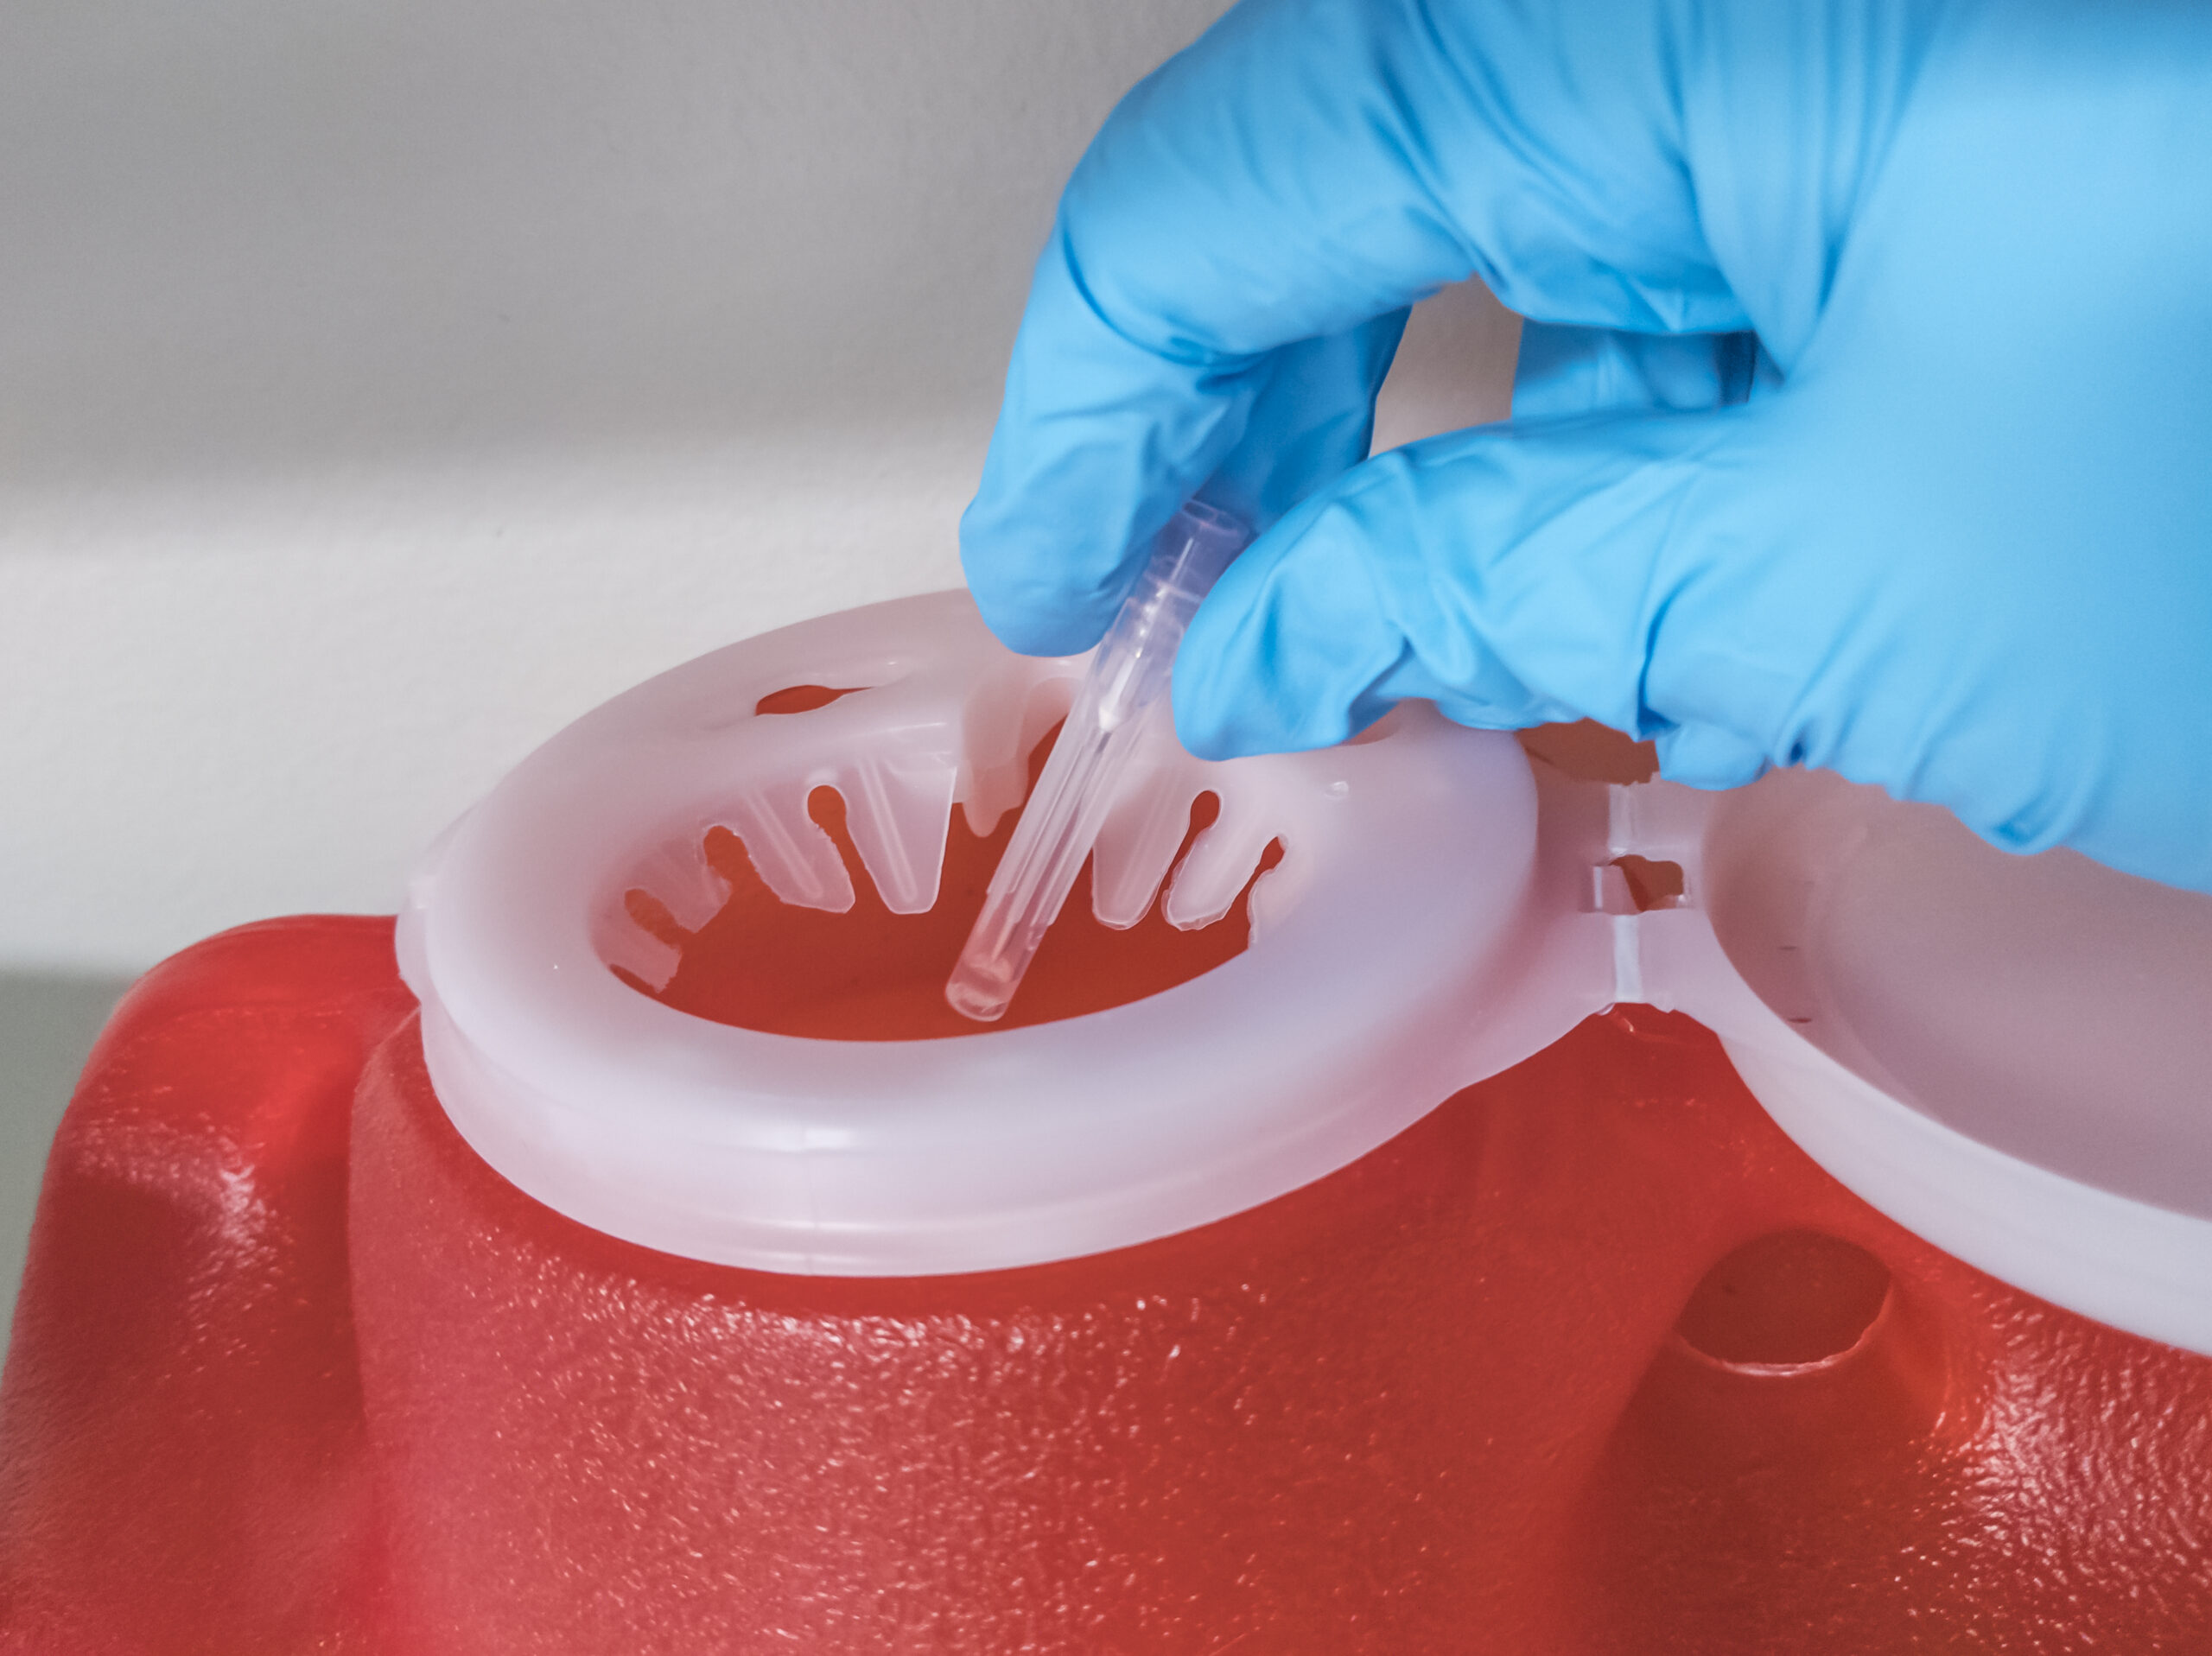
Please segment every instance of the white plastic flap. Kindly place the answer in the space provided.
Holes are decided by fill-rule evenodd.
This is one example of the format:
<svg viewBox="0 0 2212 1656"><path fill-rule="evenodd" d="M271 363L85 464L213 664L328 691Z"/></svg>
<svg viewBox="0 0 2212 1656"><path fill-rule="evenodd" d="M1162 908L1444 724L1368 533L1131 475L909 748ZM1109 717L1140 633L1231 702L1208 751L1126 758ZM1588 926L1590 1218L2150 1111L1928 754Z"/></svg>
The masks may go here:
<svg viewBox="0 0 2212 1656"><path fill-rule="evenodd" d="M2065 850L2019 857L1987 846L1948 814L1823 773L1783 772L1713 800L1690 867L1705 913L1666 936L1657 976L1674 1002L1719 1031L1750 1088L1806 1152L1866 1201L1941 1247L2012 1284L2126 1330L2212 1355L2212 898L2119 873Z"/></svg>

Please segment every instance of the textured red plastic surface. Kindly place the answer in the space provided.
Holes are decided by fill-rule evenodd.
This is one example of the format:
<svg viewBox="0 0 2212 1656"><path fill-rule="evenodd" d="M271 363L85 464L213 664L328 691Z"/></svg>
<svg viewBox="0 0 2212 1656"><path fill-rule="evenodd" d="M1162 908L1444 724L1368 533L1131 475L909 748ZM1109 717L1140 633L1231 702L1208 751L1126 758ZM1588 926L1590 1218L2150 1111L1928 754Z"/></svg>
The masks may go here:
<svg viewBox="0 0 2212 1656"><path fill-rule="evenodd" d="M1898 1231L1823 1177L1777 1134L1694 1025L1641 1012L1602 1018L1323 1183L1202 1231L1075 1264L935 1282L804 1281L683 1262L584 1231L505 1186L454 1136L429 1091L382 923L321 919L249 929L188 951L135 991L95 1055L51 1160L0 1405L0 1649L43 1653L355 1651L395 1656L547 1652L1553 1653L2203 1650L2212 1644L2212 1363L2112 1332L2005 1289Z"/></svg>
<svg viewBox="0 0 2212 1656"><path fill-rule="evenodd" d="M359 1648L374 1532L347 1293L344 1213L349 1107L366 1053L413 1009L392 964L390 921L325 918L272 922L216 936L159 967L130 991L98 1042L49 1156L0 1393L0 1648L49 1656L153 1651L249 1653Z"/></svg>

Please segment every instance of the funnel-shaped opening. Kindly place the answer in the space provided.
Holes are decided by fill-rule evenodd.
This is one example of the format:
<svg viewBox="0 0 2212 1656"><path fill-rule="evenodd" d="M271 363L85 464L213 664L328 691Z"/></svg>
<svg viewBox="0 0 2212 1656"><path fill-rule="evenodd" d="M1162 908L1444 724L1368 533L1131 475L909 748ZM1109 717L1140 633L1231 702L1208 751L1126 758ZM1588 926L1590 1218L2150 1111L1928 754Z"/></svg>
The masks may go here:
<svg viewBox="0 0 2212 1656"><path fill-rule="evenodd" d="M1174 926L1156 898L1133 926L1109 927L1095 912L1092 865L1087 863L1006 1018L989 1027L962 1017L947 1006L943 990L1020 812L1007 811L988 832L976 833L957 807L950 814L934 904L921 913L896 913L882 898L849 831L848 802L827 785L807 799L808 817L834 844L855 893L851 906L837 911L787 903L769 886L739 834L718 826L702 836L696 855L729 894L696 930L683 927L665 902L643 885L625 893L631 921L677 956L672 974L658 987L617 961L609 968L632 988L684 1013L737 1027L818 1039L882 1041L963 1037L1045 1023L1121 1006L1186 982L1243 952L1251 938L1249 907L1254 885L1281 860L1281 841L1273 838L1227 914L1197 927ZM1191 802L1168 878L1171 886L1198 837L1220 817L1219 795L1207 790ZM837 698L800 689L763 699L764 709L800 715ZM1033 786L1058 729L1033 749L1028 769Z"/></svg>

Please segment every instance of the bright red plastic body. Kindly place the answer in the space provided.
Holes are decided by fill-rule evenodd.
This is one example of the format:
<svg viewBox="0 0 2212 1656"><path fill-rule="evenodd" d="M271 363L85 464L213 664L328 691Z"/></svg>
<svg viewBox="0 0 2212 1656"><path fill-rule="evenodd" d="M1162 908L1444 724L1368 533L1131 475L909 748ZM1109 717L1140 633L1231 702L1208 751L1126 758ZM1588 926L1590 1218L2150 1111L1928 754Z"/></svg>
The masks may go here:
<svg viewBox="0 0 2212 1656"><path fill-rule="evenodd" d="M1637 1010L1592 1020L1536 1060L1459 1095L1382 1149L1319 1183L1206 1229L1089 1260L985 1276L899 1282L785 1278L673 1259L584 1230L504 1184L455 1136L430 1092L385 922L312 918L245 929L187 951L134 990L97 1049L50 1160L0 1403L0 1649L51 1653L357 1652L397 1656L756 1652L1315 1653L2204 1650L2212 1645L2212 1362L2115 1333L2008 1290L1904 1234L1836 1186L1781 1138L1696 1025Z"/></svg>

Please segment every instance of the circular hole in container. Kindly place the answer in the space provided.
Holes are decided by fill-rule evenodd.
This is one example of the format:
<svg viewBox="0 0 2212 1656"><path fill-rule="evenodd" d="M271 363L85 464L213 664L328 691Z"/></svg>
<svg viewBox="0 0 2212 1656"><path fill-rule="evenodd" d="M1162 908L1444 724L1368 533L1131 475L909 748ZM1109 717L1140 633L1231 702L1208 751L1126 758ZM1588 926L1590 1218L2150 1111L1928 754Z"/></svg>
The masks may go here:
<svg viewBox="0 0 2212 1656"><path fill-rule="evenodd" d="M1879 1259L1858 1245L1813 1230L1789 1230L1766 1235L1737 1247L1712 1268L1697 1285L1675 1324L1675 1336L1694 1353L1727 1367L1758 1373L1785 1374L1825 1367L1859 1347L1884 1310L1891 1292L1891 1273Z"/></svg>

